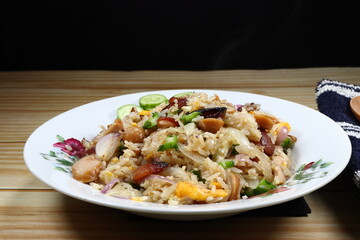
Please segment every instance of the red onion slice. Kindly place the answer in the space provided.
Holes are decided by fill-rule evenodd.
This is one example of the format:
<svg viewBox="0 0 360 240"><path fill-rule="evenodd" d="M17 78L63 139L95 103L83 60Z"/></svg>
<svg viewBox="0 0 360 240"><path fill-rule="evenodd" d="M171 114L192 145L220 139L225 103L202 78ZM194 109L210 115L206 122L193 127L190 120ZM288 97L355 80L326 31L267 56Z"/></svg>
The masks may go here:
<svg viewBox="0 0 360 240"><path fill-rule="evenodd" d="M287 127L283 126L284 127L281 127L276 138L275 144L278 145L282 143L286 138L288 135L289 131Z"/></svg>
<svg viewBox="0 0 360 240"><path fill-rule="evenodd" d="M152 174L154 175L150 175L149 177L145 178L150 181L160 181L172 184L175 184L176 182L172 180L167 177L165 177L160 175Z"/></svg>
<svg viewBox="0 0 360 240"><path fill-rule="evenodd" d="M106 135L100 139L96 145L96 147L95 151L98 159L102 160L107 161L113 156L119 145L122 135L119 133L111 133L107 135Z"/></svg>
<svg viewBox="0 0 360 240"><path fill-rule="evenodd" d="M105 194L116 184L120 182L121 181L117 178L113 179L109 182L109 183L104 186L104 187L100 192L104 194Z"/></svg>

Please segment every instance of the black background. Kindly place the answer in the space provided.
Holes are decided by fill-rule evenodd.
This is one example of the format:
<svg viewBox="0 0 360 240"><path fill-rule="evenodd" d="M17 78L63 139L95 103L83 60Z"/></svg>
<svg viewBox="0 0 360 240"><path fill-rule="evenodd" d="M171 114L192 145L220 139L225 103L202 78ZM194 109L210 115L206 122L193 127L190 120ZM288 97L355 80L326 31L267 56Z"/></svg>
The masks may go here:
<svg viewBox="0 0 360 240"><path fill-rule="evenodd" d="M350 1L259 1L255 0L219 1L212 0L204 1L189 0L173 1L169 0L87 1L34 1L1 1L0 70L88 69L133 70L151 69L196 70L227 69L256 69L343 66L360 66L360 31L359 8Z"/></svg>

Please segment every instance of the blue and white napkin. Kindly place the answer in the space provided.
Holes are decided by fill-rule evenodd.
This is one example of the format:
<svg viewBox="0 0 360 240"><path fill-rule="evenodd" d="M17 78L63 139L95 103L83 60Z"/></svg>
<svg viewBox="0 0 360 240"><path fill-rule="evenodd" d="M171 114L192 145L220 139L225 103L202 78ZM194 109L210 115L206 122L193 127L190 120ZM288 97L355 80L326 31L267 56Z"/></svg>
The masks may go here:
<svg viewBox="0 0 360 240"><path fill-rule="evenodd" d="M360 95L360 85L355 85L327 79L324 79L318 83L316 90L316 98L319 111L331 118L341 126L348 135L352 144L352 153L350 161L347 167L347 170L350 174L358 190L360 190L360 121L357 120L353 114L350 107L350 100L354 97Z"/></svg>

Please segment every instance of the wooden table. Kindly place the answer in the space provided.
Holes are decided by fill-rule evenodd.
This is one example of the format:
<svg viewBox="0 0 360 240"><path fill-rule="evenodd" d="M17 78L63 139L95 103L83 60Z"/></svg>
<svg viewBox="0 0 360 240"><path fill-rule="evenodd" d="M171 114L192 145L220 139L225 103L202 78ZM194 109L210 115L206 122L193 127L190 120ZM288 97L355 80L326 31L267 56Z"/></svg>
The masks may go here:
<svg viewBox="0 0 360 240"><path fill-rule="evenodd" d="M323 78L328 78L360 85L360 68L312 68L308 69L205 71L198 72L188 71L56 71L0 72L0 239L87 239L92 238L103 239L111 237L118 239L240 239L360 239L360 204L346 183L346 176L341 176L323 188L305 197L313 212L307 217L247 217L239 215L222 219L196 222L178 222L155 220L135 216L122 211L95 205L77 200L57 192L41 182L27 170L22 155L24 144L31 132L47 120L65 111L86 103L105 98L128 93L164 89L195 88L223 89L261 94L285 99L303 104L316 109L314 90L317 82Z"/></svg>

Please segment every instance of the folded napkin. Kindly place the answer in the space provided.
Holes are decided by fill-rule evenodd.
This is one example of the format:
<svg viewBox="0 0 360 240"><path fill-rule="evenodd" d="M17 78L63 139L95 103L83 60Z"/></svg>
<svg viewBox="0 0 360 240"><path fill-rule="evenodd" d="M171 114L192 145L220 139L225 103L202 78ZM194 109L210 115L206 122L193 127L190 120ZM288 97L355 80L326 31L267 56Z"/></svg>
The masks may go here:
<svg viewBox="0 0 360 240"><path fill-rule="evenodd" d="M356 85L344 83L327 79L324 79L318 83L316 90L316 98L319 111L331 118L341 126L348 135L352 144L352 153L350 161L346 169L350 175L355 185L356 190L360 190L360 121L357 120L353 114L350 107L350 100L354 97L360 95L360 85ZM360 191L356 192L360 194Z"/></svg>

